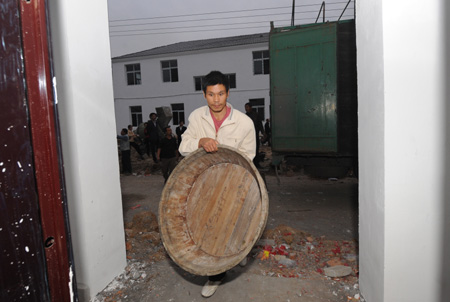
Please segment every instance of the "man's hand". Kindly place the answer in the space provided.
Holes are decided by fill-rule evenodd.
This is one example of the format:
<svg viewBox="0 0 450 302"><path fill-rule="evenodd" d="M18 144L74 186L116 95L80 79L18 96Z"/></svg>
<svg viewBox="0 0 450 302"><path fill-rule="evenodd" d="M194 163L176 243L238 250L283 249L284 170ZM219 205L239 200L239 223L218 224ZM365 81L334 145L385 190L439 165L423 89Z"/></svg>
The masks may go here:
<svg viewBox="0 0 450 302"><path fill-rule="evenodd" d="M218 151L218 148L219 142L214 139L210 138L201 138L199 141L199 148L201 147L207 152L214 152Z"/></svg>

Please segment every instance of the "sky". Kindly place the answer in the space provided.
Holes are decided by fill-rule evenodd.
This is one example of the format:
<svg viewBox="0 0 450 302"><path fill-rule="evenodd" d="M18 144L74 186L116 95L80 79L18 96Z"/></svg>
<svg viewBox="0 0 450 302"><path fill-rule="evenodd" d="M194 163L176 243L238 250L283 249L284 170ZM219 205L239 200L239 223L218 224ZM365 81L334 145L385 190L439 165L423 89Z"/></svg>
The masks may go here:
<svg viewBox="0 0 450 302"><path fill-rule="evenodd" d="M111 51L112 57L132 53L179 42L266 32L270 32L270 21L274 22L275 27L291 26L293 0L229 0L225 1L189 0L184 1L176 0L151 1L147 0L108 0L108 5ZM296 0L295 5L294 25L314 23L319 14L323 0ZM325 21L336 21L344 10L349 0L330 0L325 3ZM353 19L354 5L354 0L351 1L340 20ZM321 11L318 22L323 22L323 15Z"/></svg>

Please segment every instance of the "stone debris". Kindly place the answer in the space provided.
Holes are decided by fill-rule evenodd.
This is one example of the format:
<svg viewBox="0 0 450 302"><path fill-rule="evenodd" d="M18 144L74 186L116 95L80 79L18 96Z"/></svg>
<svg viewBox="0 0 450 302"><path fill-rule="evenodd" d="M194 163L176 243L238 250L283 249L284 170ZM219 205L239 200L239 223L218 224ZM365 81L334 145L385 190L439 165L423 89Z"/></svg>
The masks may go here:
<svg viewBox="0 0 450 302"><path fill-rule="evenodd" d="M358 260L358 256L354 254L347 254L343 256L346 260L352 262L356 262Z"/></svg>
<svg viewBox="0 0 450 302"><path fill-rule="evenodd" d="M285 257L284 255L284 258L280 259L278 262L278 263L287 267L287 268L291 268L297 266L297 265L296 261L290 259Z"/></svg>
<svg viewBox="0 0 450 302"><path fill-rule="evenodd" d="M351 267L342 265L337 265L335 266L324 268L324 272L326 276L333 277L344 277L349 275L353 272Z"/></svg>
<svg viewBox="0 0 450 302"><path fill-rule="evenodd" d="M343 264L340 260L340 258L335 258L331 259L326 262L328 266L332 267L334 266L343 265Z"/></svg>
<svg viewBox="0 0 450 302"><path fill-rule="evenodd" d="M352 278L357 279L358 275L357 261L355 256L358 250L357 241L344 241L328 240L323 236L319 237L315 237L302 231L283 225L280 225L274 229L266 230L257 244L257 248L252 250L254 256L267 271L274 271L276 276L280 275L285 277L301 275L306 276L310 276L318 273L325 276L324 271L325 268L337 266L348 266L351 271ZM269 242L273 244L269 244L261 245ZM292 261L286 261L287 258Z"/></svg>
<svg viewBox="0 0 450 302"><path fill-rule="evenodd" d="M272 246L275 245L275 240L273 239L260 239L257 243L257 245L261 246L270 245Z"/></svg>
<svg viewBox="0 0 450 302"><path fill-rule="evenodd" d="M128 264L123 273L116 277L104 290L91 300L91 302L117 302L121 300L121 297L126 298L125 292L129 289L141 285L145 285L148 281L147 275L148 265L144 263L133 261L128 260Z"/></svg>

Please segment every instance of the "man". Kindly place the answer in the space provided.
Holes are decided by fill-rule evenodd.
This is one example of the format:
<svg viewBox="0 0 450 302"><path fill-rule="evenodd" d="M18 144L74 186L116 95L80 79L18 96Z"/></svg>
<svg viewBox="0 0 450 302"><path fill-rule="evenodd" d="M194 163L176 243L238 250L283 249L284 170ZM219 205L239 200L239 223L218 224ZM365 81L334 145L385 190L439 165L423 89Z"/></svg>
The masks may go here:
<svg viewBox="0 0 450 302"><path fill-rule="evenodd" d="M149 116L150 120L147 122L147 126L145 130L146 136L146 151L148 156L150 156L150 151L152 155L152 157L154 162L157 163L158 161L156 157L156 152L158 148L159 141L159 137L157 121L157 117L156 113L151 113Z"/></svg>
<svg viewBox="0 0 450 302"><path fill-rule="evenodd" d="M130 153L130 145L129 138L127 134L128 130L124 128L124 129L121 130L121 135L117 135L117 138L120 142L120 148L122 160L122 173L125 174L131 174L132 172L131 160Z"/></svg>
<svg viewBox="0 0 450 302"><path fill-rule="evenodd" d="M264 130L261 119L259 117L258 113L252 110L252 106L249 102L245 104L245 109L247 116L249 116L253 122L255 131L255 137L256 143L255 141L256 147L256 155L253 160L254 163L257 168L260 168L259 159L259 150L260 144L259 135L260 131L264 136Z"/></svg>
<svg viewBox="0 0 450 302"><path fill-rule="evenodd" d="M180 153L185 156L199 148L203 148L207 152L217 152L219 144L227 145L236 149L243 153L250 161L254 158L256 145L255 140L255 131L253 125L252 120L242 113L234 109L227 101L229 94L229 85L228 78L219 71L213 71L205 76L202 89L204 97L207 101L207 105L194 110L189 117L189 125L183 136L183 139L179 148ZM202 289L202 297L209 297L213 295L225 276L226 272L218 275L208 277L208 281Z"/></svg>
<svg viewBox="0 0 450 302"><path fill-rule="evenodd" d="M177 164L178 156L178 146L176 140L172 134L172 130L169 125L166 129L165 136L160 142L159 147L157 153L157 158L161 163L161 168L163 175L164 179L164 183L166 183L169 176Z"/></svg>
<svg viewBox="0 0 450 302"><path fill-rule="evenodd" d="M178 147L181 143L182 139L182 135L186 130L187 129L184 125L184 121L181 120L179 123L179 125L176 129L176 133L178 141Z"/></svg>

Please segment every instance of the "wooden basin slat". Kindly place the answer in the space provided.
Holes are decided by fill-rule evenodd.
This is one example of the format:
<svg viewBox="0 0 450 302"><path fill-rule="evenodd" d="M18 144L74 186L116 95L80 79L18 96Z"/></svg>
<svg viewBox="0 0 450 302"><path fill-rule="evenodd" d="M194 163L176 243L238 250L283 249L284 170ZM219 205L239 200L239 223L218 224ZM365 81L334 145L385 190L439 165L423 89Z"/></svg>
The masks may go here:
<svg viewBox="0 0 450 302"><path fill-rule="evenodd" d="M236 240L231 236L240 236L236 233L244 233L248 230L241 230L241 232L236 232L236 225L243 207L245 206L245 196L243 192L247 192L253 181L253 178L249 178L249 174L245 171L241 172L242 168L238 166L233 167L239 171L233 174L237 176L229 183L229 186L233 192L233 195L227 197L228 203L227 201L228 210L221 215L222 220L218 223L220 227L216 234L217 237L216 242L218 243L217 247L213 250L213 255L226 256L240 252L245 247L232 244Z"/></svg>

